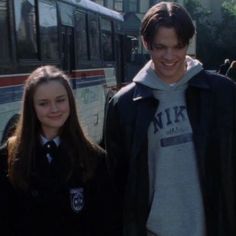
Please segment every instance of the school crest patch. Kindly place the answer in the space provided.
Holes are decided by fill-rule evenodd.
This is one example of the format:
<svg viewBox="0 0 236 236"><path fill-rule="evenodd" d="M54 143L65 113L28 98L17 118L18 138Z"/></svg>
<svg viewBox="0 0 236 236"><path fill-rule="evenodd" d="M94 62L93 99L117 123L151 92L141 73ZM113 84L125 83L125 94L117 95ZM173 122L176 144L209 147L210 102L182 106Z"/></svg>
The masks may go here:
<svg viewBox="0 0 236 236"><path fill-rule="evenodd" d="M83 209L84 203L84 189L82 188L72 188L74 189L70 189L70 201L72 210L76 213L78 213Z"/></svg>

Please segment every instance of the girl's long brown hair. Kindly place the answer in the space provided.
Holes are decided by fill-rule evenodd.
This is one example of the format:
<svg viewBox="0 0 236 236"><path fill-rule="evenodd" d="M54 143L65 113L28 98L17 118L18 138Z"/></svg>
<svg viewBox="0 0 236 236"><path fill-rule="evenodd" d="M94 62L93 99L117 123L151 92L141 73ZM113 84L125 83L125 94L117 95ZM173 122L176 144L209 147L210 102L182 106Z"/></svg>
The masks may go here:
<svg viewBox="0 0 236 236"><path fill-rule="evenodd" d="M29 185L32 168L32 163L34 162L36 146L39 141L40 127L40 123L36 115L33 102L33 97L36 90L39 85L51 81L59 81L65 88L68 94L70 109L70 115L60 131L60 136L68 150L68 160L71 164L71 169L67 175L67 179L71 176L73 172L79 169L82 173L82 180L87 181L93 174L96 164L96 160L94 157L96 153L102 152L102 149L97 145L88 140L84 134L78 119L75 102L68 78L61 70L53 66L42 66L32 72L26 81L24 88L22 107L19 121L18 121L14 135L8 140L8 171L10 180L15 187L22 189L27 189Z"/></svg>

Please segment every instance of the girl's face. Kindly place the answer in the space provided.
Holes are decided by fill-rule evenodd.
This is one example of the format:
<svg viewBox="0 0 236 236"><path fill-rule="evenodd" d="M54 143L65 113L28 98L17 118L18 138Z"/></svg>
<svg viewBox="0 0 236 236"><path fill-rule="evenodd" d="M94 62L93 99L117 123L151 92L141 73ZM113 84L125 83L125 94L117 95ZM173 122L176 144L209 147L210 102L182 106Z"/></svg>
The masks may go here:
<svg viewBox="0 0 236 236"><path fill-rule="evenodd" d="M69 100L67 92L64 86L60 82L56 81L49 81L51 82L44 83L38 86L33 97L34 107L37 117L41 124L41 128L44 136L49 139L56 137L59 133L60 128L62 127L69 116L70 112Z"/></svg>

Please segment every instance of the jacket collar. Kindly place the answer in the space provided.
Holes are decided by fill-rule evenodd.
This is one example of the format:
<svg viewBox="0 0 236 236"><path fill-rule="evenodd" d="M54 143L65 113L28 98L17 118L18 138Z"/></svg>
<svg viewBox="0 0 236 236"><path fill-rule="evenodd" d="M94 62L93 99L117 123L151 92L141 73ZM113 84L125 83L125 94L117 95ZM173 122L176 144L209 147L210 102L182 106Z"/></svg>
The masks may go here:
<svg viewBox="0 0 236 236"><path fill-rule="evenodd" d="M137 101L143 99L153 97L153 89L150 88L146 86L139 83L136 83L136 84L133 96L133 101Z"/></svg>
<svg viewBox="0 0 236 236"><path fill-rule="evenodd" d="M208 81L205 79L203 78L206 78L206 74L207 72L203 70L201 71L197 74L190 80L189 81L189 86L195 87L203 89L210 89L210 87Z"/></svg>
<svg viewBox="0 0 236 236"><path fill-rule="evenodd" d="M153 89L146 86L142 84L138 83L136 83L135 90L133 96L133 101L136 101L148 98L152 98L153 96ZM207 80L203 79L206 75L204 74L207 73L203 70L200 72L191 79L189 81L189 86L198 88L203 89L209 89L210 87ZM134 81L133 83L135 83Z"/></svg>

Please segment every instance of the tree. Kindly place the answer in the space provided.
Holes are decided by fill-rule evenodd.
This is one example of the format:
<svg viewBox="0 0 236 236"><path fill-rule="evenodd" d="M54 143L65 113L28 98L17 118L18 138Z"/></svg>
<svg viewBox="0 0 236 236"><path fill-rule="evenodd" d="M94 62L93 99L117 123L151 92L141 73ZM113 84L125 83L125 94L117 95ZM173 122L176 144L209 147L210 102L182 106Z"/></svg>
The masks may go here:
<svg viewBox="0 0 236 236"><path fill-rule="evenodd" d="M184 0L184 4L186 8L190 13L192 17L196 22L197 34L197 58L201 60L206 68L217 69L218 65L222 63L227 56L227 58L236 59L236 45L235 41L236 35L236 4L235 0L227 0L223 2L221 7L222 15L222 22L214 22L211 18L211 12L207 9L202 6L199 0Z"/></svg>
<svg viewBox="0 0 236 236"><path fill-rule="evenodd" d="M236 22L236 2L232 0L228 0L223 2L221 7L222 15L222 20L219 24L217 28L216 35L216 44L219 49L220 50L218 51L222 53L218 56L221 56L221 61L223 61L225 56L231 59L236 59L236 45L235 41L236 35L236 26L235 28Z"/></svg>
<svg viewBox="0 0 236 236"><path fill-rule="evenodd" d="M198 59L203 62L204 66L207 67L211 67L211 59L212 57L208 55L215 53L214 52L212 42L214 38L215 27L214 23L210 21L211 12L208 9L204 8L198 0L184 0L184 4L186 8L190 13L193 19L195 20L196 24L197 38L196 42L197 46L196 53Z"/></svg>

